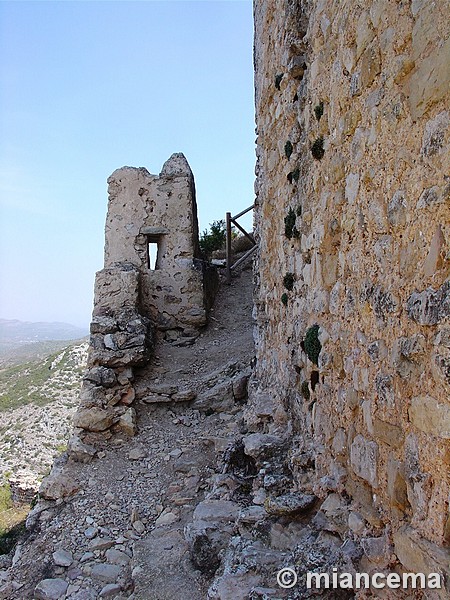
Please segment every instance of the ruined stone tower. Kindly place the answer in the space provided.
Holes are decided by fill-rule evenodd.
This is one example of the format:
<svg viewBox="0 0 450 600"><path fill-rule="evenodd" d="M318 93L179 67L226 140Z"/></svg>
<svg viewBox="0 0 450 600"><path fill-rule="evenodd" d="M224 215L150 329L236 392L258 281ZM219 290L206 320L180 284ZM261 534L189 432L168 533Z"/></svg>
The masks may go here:
<svg viewBox="0 0 450 600"><path fill-rule="evenodd" d="M198 226L194 179L191 169L183 154L179 153L171 156L165 164L159 176L152 175L144 168L125 167L115 171L108 179L109 204L106 221L104 271L100 272L96 284L95 315L101 310L100 306L110 306L111 298L105 298L101 292L102 280L108 279L111 269L120 269L122 265L129 265L138 271L140 282L139 296L136 300L142 313L151 319L159 329L190 328L205 325L209 301L205 292L205 281L206 265L201 259L198 238Z"/></svg>
<svg viewBox="0 0 450 600"><path fill-rule="evenodd" d="M136 416L132 405L136 394L133 386L134 368L145 366L150 358L155 331L170 331L171 336L188 336L206 324L208 310L212 302L217 284L217 274L201 257L198 238L197 212L193 174L183 154L172 155L164 165L160 176L152 175L144 168L124 167L115 171L108 180L109 201L105 232L105 250L104 269L96 274L88 370L84 378L80 407L75 416L76 434L70 444L71 454L81 459L87 459L95 453L89 445L110 436L110 430L120 430L130 435L134 435Z"/></svg>

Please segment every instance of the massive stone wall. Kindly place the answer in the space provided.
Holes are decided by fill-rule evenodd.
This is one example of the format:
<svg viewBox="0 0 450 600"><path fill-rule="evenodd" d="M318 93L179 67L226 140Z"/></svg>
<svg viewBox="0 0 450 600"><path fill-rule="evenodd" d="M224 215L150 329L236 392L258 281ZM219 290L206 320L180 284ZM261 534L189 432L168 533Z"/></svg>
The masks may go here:
<svg viewBox="0 0 450 600"><path fill-rule="evenodd" d="M362 541L365 552L362 562L368 569L392 566L397 559L408 570L448 572L450 532L449 508L450 370L450 113L450 1L255 0L255 49L257 134L256 233L259 245L256 263L256 331L258 387L247 420L250 426L261 426L262 405L270 398L272 418L264 420L265 431L292 435L291 462L298 488L314 491L320 498L333 497L341 519L340 533Z"/></svg>

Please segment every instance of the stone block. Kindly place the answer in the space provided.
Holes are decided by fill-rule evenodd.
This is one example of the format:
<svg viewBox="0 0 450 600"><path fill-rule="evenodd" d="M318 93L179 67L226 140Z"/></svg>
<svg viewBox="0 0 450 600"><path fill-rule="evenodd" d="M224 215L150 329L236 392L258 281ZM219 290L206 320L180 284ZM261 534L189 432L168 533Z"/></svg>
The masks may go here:
<svg viewBox="0 0 450 600"><path fill-rule="evenodd" d="M95 432L104 431L112 426L115 414L111 409L104 409L97 407L90 408L82 408L77 411L74 416L73 421L74 426L88 431Z"/></svg>
<svg viewBox="0 0 450 600"><path fill-rule="evenodd" d="M404 468L402 464L391 455L390 454L387 465L387 492L392 506L404 512L410 507L408 499L407 488L405 477Z"/></svg>
<svg viewBox="0 0 450 600"><path fill-rule="evenodd" d="M378 454L378 446L375 442L367 440L359 433L355 438L351 446L350 457L351 465L355 474L365 480L373 487L378 487L378 476L377 472Z"/></svg>
<svg viewBox="0 0 450 600"><path fill-rule="evenodd" d="M316 496L309 494L304 494L298 492L294 493L286 494L276 497L267 497L263 507L269 515L286 516L304 513L311 509L314 505L317 499Z"/></svg>
<svg viewBox="0 0 450 600"><path fill-rule="evenodd" d="M379 44L376 41L366 49L362 55L360 61L360 82L363 89L371 86L376 77L381 71L381 58Z"/></svg>
<svg viewBox="0 0 450 600"><path fill-rule="evenodd" d="M435 325L446 317L450 316L450 281L446 281L437 291L430 287L422 292L415 292L411 294L407 301L406 308L409 317L415 321L422 325Z"/></svg>
<svg viewBox="0 0 450 600"><path fill-rule="evenodd" d="M408 572L429 574L432 573L440 573L443 577L443 588L436 592L438 598L447 599L450 591L447 584L450 580L450 556L447 548L440 547L420 537L412 527L405 525L393 533L394 550L399 560Z"/></svg>
<svg viewBox="0 0 450 600"><path fill-rule="evenodd" d="M447 96L450 88L450 70L448 67L450 52L450 37L438 49L427 57L421 60L416 64L416 68L412 71L407 88L407 99L412 118L415 121L427 112L433 105Z"/></svg>
<svg viewBox="0 0 450 600"><path fill-rule="evenodd" d="M445 253L445 239L440 225L438 225L435 231L431 241L427 257L426 257L423 268L425 277L432 277L443 266Z"/></svg>
<svg viewBox="0 0 450 600"><path fill-rule="evenodd" d="M135 409L130 407L121 415L117 421L116 426L118 430L131 437L135 435L137 430L137 417Z"/></svg>
<svg viewBox="0 0 450 600"><path fill-rule="evenodd" d="M408 411L409 417L412 424L425 433L445 439L450 439L450 403L441 403L431 396L426 395L412 398L410 407Z"/></svg>
<svg viewBox="0 0 450 600"><path fill-rule="evenodd" d="M383 421L376 417L373 417L373 436L378 440L388 445L393 448L398 448L402 446L404 442L404 435L402 429L399 427Z"/></svg>
<svg viewBox="0 0 450 600"><path fill-rule="evenodd" d="M424 132L422 140L421 152L423 156L428 157L432 156L440 152L443 147L446 132L450 124L450 116L447 111L443 111L427 122L424 128Z"/></svg>

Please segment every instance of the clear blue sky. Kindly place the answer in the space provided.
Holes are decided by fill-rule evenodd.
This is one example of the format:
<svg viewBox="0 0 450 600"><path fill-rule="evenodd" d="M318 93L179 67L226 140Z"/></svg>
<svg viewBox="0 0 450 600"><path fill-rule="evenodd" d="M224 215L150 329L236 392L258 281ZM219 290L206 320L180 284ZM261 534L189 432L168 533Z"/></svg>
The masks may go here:
<svg viewBox="0 0 450 600"><path fill-rule="evenodd" d="M107 203L106 179L118 166L145 166L151 173L159 173L164 162L173 152L184 152L196 177L200 230L229 211L238 212L254 201L254 119L252 49L252 1L141 1L0 1L0 318L36 321L64 321L87 327L91 316L94 273L103 267L104 226Z"/></svg>

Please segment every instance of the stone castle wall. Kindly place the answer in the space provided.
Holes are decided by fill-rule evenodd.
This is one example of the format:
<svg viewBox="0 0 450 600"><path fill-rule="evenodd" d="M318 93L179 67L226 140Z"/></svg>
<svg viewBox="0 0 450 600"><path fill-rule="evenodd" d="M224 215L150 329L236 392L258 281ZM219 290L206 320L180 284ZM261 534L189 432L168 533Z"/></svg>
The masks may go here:
<svg viewBox="0 0 450 600"><path fill-rule="evenodd" d="M217 286L217 272L200 257L194 177L184 154L176 153L167 160L159 176L150 174L145 168L124 167L115 171L108 179L109 204L106 220L104 268L96 274L87 371L84 375L79 407L74 417L75 432L69 444L69 455L81 461L90 461L95 454L97 444L106 441L116 432L132 436L136 431L136 412L133 405L137 395L135 385L136 369L142 369L150 361L156 330L164 331L170 340L194 340L199 328L206 325L208 309L212 303ZM150 243L157 249L155 264L151 262Z"/></svg>
<svg viewBox="0 0 450 600"><path fill-rule="evenodd" d="M259 246L256 262L256 331L258 391L253 394L253 420L265 412L257 405L270 397L272 418L264 420L266 431L293 435L291 465L299 488L313 491L322 499L331 497L340 525L333 530L361 541L365 552L361 563L368 568L386 568L397 560L408 570L448 572L450 536L449 499L450 379L450 107L450 1L330 0L255 0L255 66L257 131L256 234Z"/></svg>

